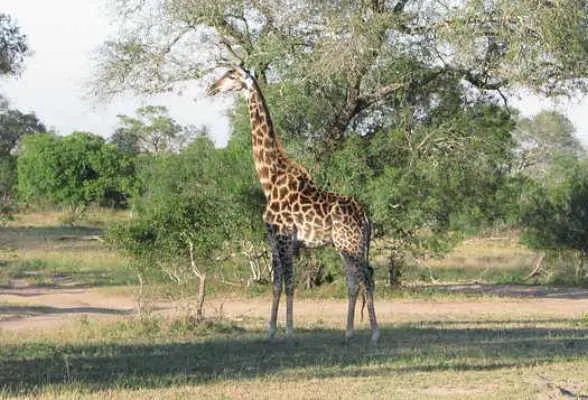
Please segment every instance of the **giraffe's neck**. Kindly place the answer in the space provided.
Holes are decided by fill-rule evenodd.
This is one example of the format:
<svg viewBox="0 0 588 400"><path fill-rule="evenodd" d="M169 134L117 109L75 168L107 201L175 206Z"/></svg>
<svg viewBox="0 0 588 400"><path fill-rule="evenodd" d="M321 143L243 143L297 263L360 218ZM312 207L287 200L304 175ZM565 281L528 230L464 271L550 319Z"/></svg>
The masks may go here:
<svg viewBox="0 0 588 400"><path fill-rule="evenodd" d="M269 112L262 94L255 82L249 90L248 99L252 137L252 143L253 157L257 175L265 195L268 198L272 188L272 176L282 170L286 167L287 159L285 152L281 146L275 132Z"/></svg>

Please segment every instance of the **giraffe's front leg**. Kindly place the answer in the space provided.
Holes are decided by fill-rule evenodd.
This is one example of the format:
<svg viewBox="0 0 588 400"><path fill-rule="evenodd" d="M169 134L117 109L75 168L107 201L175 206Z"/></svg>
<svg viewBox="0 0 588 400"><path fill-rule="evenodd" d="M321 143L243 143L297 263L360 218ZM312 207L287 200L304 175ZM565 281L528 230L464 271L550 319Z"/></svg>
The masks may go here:
<svg viewBox="0 0 588 400"><path fill-rule="evenodd" d="M268 327L268 337L270 340L274 338L277 330L277 318L282 287L283 267L280 259L278 239L272 226L268 226L268 235L272 250L273 285L273 296Z"/></svg>
<svg viewBox="0 0 588 400"><path fill-rule="evenodd" d="M282 266L278 264L274 264L273 271L273 296L270 314L270 318L268 326L268 335L269 339L274 339L277 329L277 318L282 287Z"/></svg>

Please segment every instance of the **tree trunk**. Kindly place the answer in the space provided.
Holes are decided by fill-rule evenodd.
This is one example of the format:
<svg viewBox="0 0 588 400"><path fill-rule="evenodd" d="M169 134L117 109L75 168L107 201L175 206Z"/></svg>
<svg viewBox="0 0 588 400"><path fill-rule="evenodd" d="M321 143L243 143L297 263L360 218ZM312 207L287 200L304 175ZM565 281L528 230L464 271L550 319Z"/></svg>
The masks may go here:
<svg viewBox="0 0 588 400"><path fill-rule="evenodd" d="M186 241L189 251L191 268L193 273L199 281L197 297L196 306L196 322L202 321L204 314L204 306L206 286L206 273L199 269L195 259L194 250L194 243L189 238Z"/></svg>
<svg viewBox="0 0 588 400"><path fill-rule="evenodd" d="M389 286L394 287L400 285L401 270L402 264L402 260L400 252L396 250L392 250L390 254L388 266L389 278Z"/></svg>
<svg viewBox="0 0 588 400"><path fill-rule="evenodd" d="M202 273L197 275L199 281L197 297L196 306L196 321L199 322L203 320L204 316L204 306L206 286L206 273Z"/></svg>
<svg viewBox="0 0 588 400"><path fill-rule="evenodd" d="M577 284L579 284L583 283L586 278L586 262L588 259L588 254L585 250L580 250L579 253L579 259L577 263L576 270L576 280Z"/></svg>
<svg viewBox="0 0 588 400"><path fill-rule="evenodd" d="M137 295L137 299L138 313L141 318L144 314L143 293L144 284L143 275L141 271L137 271L137 277L139 282L139 286Z"/></svg>

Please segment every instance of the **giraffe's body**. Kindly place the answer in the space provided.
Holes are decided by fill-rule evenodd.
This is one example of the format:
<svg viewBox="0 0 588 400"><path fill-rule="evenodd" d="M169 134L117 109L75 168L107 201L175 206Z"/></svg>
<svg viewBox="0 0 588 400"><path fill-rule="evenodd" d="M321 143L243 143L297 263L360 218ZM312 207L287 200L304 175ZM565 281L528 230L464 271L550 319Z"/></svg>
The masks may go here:
<svg viewBox="0 0 588 400"><path fill-rule="evenodd" d="M293 334L293 260L301 243L311 246L332 244L344 259L347 269L349 303L346 336L352 336L355 307L359 289L363 289L372 330L372 340L376 341L380 335L373 304L373 281L368 261L370 233L370 221L361 206L354 199L318 189L305 168L289 159L276 134L265 101L257 83L244 69L238 67L229 71L212 86L209 92L213 94L219 91L248 89L248 103L251 123L253 156L257 174L267 201L263 218L268 227L269 239L272 246L272 259L274 275L273 300L269 325L269 336L274 337L283 278L287 297L287 337Z"/></svg>

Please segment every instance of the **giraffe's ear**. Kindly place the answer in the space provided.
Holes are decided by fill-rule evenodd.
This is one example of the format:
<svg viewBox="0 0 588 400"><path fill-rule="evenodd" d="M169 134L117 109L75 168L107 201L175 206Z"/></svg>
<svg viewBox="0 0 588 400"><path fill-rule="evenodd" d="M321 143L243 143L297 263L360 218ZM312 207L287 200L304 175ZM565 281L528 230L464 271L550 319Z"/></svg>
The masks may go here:
<svg viewBox="0 0 588 400"><path fill-rule="evenodd" d="M251 76L251 77L256 78L255 70L253 67L249 72Z"/></svg>

